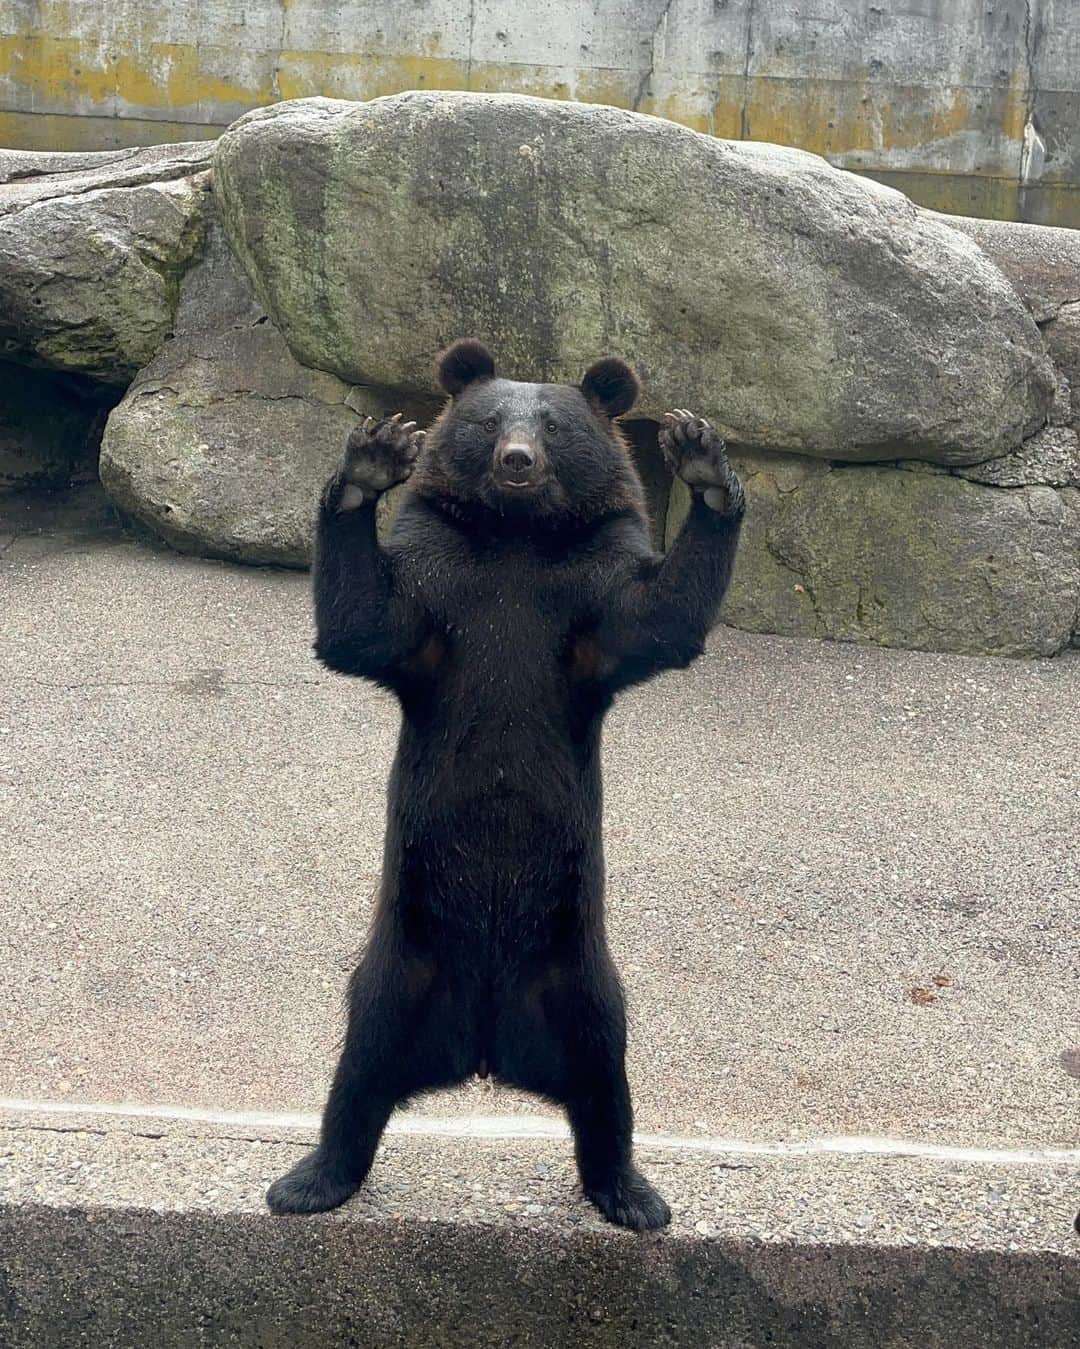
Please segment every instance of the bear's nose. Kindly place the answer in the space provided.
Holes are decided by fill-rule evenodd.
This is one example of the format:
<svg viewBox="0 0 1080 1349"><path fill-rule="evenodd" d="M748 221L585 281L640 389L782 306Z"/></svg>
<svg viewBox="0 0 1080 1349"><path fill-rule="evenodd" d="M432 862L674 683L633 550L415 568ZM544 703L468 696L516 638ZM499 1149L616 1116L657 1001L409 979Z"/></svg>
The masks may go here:
<svg viewBox="0 0 1080 1349"><path fill-rule="evenodd" d="M509 444L501 451L500 458L501 465L507 472L515 474L525 474L531 470L535 462L535 454L529 447L519 444Z"/></svg>

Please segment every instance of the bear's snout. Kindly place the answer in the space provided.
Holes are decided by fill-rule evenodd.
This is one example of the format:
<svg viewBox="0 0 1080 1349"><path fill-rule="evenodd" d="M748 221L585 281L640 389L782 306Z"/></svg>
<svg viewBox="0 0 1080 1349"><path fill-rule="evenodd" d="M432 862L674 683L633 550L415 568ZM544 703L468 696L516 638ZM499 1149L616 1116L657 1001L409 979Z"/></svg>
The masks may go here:
<svg viewBox="0 0 1080 1349"><path fill-rule="evenodd" d="M532 469L535 461L535 455L531 448L526 445L512 444L505 447L500 454L500 465L509 473L516 476L524 475Z"/></svg>
<svg viewBox="0 0 1080 1349"><path fill-rule="evenodd" d="M509 435L497 445L495 453L494 478L500 486L515 489L519 489L537 485L543 477L546 466L546 459L541 448L524 435L518 433Z"/></svg>

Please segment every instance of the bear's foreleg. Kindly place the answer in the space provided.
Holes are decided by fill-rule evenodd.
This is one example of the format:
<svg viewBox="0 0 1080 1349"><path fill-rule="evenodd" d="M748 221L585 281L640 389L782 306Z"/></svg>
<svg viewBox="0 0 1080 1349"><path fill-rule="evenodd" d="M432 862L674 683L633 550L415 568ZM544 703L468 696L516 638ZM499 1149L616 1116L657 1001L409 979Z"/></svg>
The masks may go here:
<svg viewBox="0 0 1080 1349"><path fill-rule="evenodd" d="M421 617L395 589L392 561L380 547L376 535L376 504L381 494L411 475L424 433L416 430L414 423L401 423L400 414L378 423L369 417L350 434L344 459L323 490L318 513L314 571L317 655L328 667L343 673L386 679L420 637Z"/></svg>
<svg viewBox="0 0 1080 1349"><path fill-rule="evenodd" d="M705 420L683 410L666 414L658 439L670 470L689 486L693 498L688 516L668 555L647 568L621 595L612 641L618 666L615 685L631 684L663 669L685 667L703 651L706 637L716 621L731 578L745 507L744 491L727 458L722 437Z"/></svg>

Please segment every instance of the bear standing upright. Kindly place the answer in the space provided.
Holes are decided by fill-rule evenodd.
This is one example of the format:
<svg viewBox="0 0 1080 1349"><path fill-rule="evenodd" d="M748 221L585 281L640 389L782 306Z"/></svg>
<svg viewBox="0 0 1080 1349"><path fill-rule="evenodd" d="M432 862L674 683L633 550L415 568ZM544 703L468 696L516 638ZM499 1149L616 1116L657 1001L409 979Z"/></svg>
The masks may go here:
<svg viewBox="0 0 1080 1349"><path fill-rule="evenodd" d="M624 1064L626 1034L623 997L604 932L600 746L602 718L618 690L699 656L728 584L744 511L743 493L715 429L686 411L666 414L659 439L669 465L693 490L689 518L666 558L651 549L641 483L614 419L630 410L640 393L637 377L625 362L607 358L590 367L579 388L501 380L485 347L465 339L439 356L436 375L451 401L426 435L398 417L358 425L320 501L315 569L316 653L331 670L372 679L398 696L403 722L391 777L381 886L368 944L350 983L347 1035L323 1118L320 1144L268 1190L268 1204L277 1213L316 1212L344 1203L363 1181L394 1105L421 1091L458 1083L477 1073L544 1095L568 1110L583 1190L609 1220L641 1231L667 1224L669 1207L632 1163L632 1111ZM380 493L407 479L410 485L384 548L376 541L375 506Z"/></svg>

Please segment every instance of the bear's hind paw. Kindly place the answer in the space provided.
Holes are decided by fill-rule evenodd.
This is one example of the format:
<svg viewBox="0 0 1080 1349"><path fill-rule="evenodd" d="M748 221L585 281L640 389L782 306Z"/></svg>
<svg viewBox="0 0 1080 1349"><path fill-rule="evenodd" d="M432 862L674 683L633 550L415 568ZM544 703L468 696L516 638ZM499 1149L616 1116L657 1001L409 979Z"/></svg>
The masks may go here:
<svg viewBox="0 0 1080 1349"><path fill-rule="evenodd" d="M358 1182L344 1178L340 1170L329 1163L319 1148L308 1154L287 1173L269 1187L266 1197L268 1206L274 1214L308 1214L326 1211L340 1206L360 1187Z"/></svg>
<svg viewBox="0 0 1080 1349"><path fill-rule="evenodd" d="M609 1185L586 1187L585 1194L609 1222L637 1231L655 1230L667 1225L671 1218L670 1208L662 1197L635 1167L630 1167Z"/></svg>

